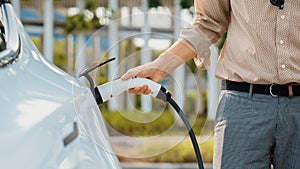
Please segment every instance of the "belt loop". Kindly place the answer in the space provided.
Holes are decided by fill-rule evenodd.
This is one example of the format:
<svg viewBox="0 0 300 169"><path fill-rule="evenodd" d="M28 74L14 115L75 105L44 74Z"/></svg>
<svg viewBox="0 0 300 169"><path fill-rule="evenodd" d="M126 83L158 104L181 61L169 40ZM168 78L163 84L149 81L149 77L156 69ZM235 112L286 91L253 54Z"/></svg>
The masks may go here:
<svg viewBox="0 0 300 169"><path fill-rule="evenodd" d="M249 97L252 98L253 94L253 84L250 84L249 87Z"/></svg>
<svg viewBox="0 0 300 169"><path fill-rule="evenodd" d="M293 91L292 84L288 84L288 88L289 98L293 97Z"/></svg>

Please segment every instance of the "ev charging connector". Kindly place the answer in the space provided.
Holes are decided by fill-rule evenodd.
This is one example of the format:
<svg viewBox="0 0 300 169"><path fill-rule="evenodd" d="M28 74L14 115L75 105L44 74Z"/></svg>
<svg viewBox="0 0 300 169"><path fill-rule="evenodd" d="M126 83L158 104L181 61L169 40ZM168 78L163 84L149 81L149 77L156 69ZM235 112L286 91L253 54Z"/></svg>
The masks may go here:
<svg viewBox="0 0 300 169"><path fill-rule="evenodd" d="M97 104L102 104L107 101L117 96L131 88L137 87L139 86L148 85L151 90L150 95L161 100L170 104L175 110L183 121L189 133L190 138L193 145L194 150L197 160L199 169L204 169L204 168L199 147L193 130L185 115L182 110L176 102L171 96L170 92L165 88L161 85L155 82L148 79L144 78L135 77L128 80L122 80L119 78L95 87L92 79L88 73L105 64L115 59L113 58L106 61L102 62L92 67L86 69L82 71L79 75L79 77L84 76L87 78L90 84L90 88L96 100Z"/></svg>

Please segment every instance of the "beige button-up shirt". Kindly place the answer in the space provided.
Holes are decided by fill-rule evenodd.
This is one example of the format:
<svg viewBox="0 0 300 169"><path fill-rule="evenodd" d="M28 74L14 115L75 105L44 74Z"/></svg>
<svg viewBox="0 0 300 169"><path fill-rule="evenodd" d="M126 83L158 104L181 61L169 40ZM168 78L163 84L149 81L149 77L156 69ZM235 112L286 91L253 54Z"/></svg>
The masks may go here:
<svg viewBox="0 0 300 169"><path fill-rule="evenodd" d="M277 7L272 5L269 0L195 0L195 18L193 24L189 27L183 29L180 36L182 41L187 42L193 47L198 56L195 60L196 65L201 69L205 69L209 66L210 58L209 46L218 41L225 31L227 31L227 39L219 57L216 72L216 76L221 79L225 79L235 81L242 81L259 84L269 84L273 83L284 84L292 82L296 82L300 83L300 0L285 0L283 11Z"/></svg>

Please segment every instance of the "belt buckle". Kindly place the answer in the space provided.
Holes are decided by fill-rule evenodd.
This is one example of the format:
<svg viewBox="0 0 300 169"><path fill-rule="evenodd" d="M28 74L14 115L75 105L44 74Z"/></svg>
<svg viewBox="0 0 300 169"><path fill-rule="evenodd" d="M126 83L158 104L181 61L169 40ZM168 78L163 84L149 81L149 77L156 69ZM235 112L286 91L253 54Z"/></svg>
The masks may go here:
<svg viewBox="0 0 300 169"><path fill-rule="evenodd" d="M272 91L273 86L278 85L274 83L270 85L269 91L271 96L274 97L278 97L278 95L273 94Z"/></svg>

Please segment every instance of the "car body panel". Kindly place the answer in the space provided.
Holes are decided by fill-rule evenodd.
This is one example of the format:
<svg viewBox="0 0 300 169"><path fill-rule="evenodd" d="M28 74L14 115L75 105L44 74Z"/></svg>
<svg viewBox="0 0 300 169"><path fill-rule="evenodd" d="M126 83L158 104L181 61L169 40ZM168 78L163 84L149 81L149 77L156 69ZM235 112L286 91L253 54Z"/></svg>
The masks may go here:
<svg viewBox="0 0 300 169"><path fill-rule="evenodd" d="M74 78L47 61L36 48L28 36L18 18L16 18L21 47L18 59L4 67L0 68L0 157L0 168L18 169L22 168L31 169L73 169L120 168L120 165L110 143L108 134L100 111L89 89L76 78ZM68 144L64 145L64 139L74 132L74 137Z"/></svg>

